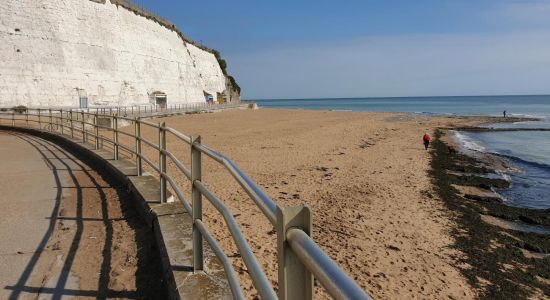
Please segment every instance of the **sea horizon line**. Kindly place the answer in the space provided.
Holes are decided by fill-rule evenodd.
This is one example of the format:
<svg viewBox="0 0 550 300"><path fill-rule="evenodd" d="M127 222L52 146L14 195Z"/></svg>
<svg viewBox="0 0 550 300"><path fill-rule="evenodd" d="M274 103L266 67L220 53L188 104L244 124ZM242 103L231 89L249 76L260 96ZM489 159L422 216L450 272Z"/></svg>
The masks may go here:
<svg viewBox="0 0 550 300"><path fill-rule="evenodd" d="M459 98L482 97L535 97L550 96L550 94L509 94L507 95L444 95L422 96L384 96L376 97L378 96L355 97L328 97L294 98L252 98L242 99L242 101L254 101L261 100L259 101L282 100L335 100L339 99L346 100L374 99L403 99L426 98Z"/></svg>

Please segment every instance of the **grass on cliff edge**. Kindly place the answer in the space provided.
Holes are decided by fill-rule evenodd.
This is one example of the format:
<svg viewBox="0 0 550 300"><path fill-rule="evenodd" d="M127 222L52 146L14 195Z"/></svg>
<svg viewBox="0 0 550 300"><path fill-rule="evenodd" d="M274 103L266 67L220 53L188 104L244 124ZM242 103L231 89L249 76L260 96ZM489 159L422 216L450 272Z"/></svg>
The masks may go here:
<svg viewBox="0 0 550 300"><path fill-rule="evenodd" d="M549 212L545 211L509 207L502 204L479 202L466 199L458 195L456 190L452 188L453 178L447 174L447 170L456 169L457 165L473 165L477 163L474 159L464 155L458 154L449 155L447 145L441 141L442 131L436 130L432 153L433 157L430 175L437 192L447 208L454 213L458 226L450 232L455 238L454 247L465 254L465 258L457 259L457 267L467 279L471 285L480 291L480 299L525 299L534 294L534 288L542 291L546 296L550 296L550 286L542 280L550 281L550 258L526 258L522 253L520 248L538 251L544 253L550 253L550 237L532 233L524 233L503 229L486 223L479 218L482 213L496 215L512 220L520 216L533 219L542 219L540 223L547 223Z"/></svg>

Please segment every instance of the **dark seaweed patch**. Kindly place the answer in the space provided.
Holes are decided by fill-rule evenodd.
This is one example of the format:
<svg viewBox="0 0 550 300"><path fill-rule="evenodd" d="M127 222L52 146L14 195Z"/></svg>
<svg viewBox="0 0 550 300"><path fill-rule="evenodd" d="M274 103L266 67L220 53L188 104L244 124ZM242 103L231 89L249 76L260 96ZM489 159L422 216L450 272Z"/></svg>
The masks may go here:
<svg viewBox="0 0 550 300"><path fill-rule="evenodd" d="M451 233L456 239L454 246L465 254L465 258L458 258L458 267L471 285L482 290L480 299L525 299L532 295L534 288L541 290L546 296L550 296L550 286L538 280L537 276L546 279L550 279L550 258L539 259L533 258L526 258L521 252L521 248L540 253L550 253L550 237L533 233L526 233L503 229L484 222L480 217L482 213L498 216L507 220L528 220L532 224L550 226L550 218L548 210L539 210L511 207L492 201L488 202L474 201L459 196L451 185L458 184L456 176L449 176L448 170L482 174L491 171L478 167L480 162L473 158L460 154L449 155L448 147L441 139L442 133L439 129L435 135L432 153L433 157L430 175L435 186L436 191L448 209L456 213L456 221L459 225ZM481 186L479 185L493 186L492 182L487 182L485 178L475 176L469 180L468 185ZM460 268L461 264L468 264L469 268Z"/></svg>

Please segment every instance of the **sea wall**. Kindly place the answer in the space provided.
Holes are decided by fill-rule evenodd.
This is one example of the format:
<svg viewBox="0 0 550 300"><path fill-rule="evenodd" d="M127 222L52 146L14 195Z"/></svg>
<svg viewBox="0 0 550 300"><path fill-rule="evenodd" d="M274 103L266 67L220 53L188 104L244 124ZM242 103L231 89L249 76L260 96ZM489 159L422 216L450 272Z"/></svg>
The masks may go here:
<svg viewBox="0 0 550 300"><path fill-rule="evenodd" d="M36 107L57 106L74 107L79 105L79 96L87 96L89 106L108 105L129 105L150 103L154 92L166 93L168 104L204 102L204 92L213 95L224 92L227 96L234 94L226 88L227 80L214 54L189 43L176 29L154 19L140 14L117 1L59 0L1 0L0 8L0 107L23 105Z"/></svg>

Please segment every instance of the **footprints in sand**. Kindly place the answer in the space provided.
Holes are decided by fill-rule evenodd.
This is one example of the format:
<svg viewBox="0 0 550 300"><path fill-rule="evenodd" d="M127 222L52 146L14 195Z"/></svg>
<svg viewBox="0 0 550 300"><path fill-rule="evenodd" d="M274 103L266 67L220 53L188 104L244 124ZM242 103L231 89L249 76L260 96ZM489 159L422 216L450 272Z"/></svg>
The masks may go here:
<svg viewBox="0 0 550 300"><path fill-rule="evenodd" d="M372 146L377 145L373 142L372 142L368 139L363 139L361 145L360 143L359 148L364 149L368 148Z"/></svg>
<svg viewBox="0 0 550 300"><path fill-rule="evenodd" d="M280 196L279 195L279 199L286 199L288 197L289 193L285 192L281 192L283 191L279 192ZM296 193L295 193L291 195L292 199L300 199L300 194Z"/></svg>
<svg viewBox="0 0 550 300"><path fill-rule="evenodd" d="M396 131L396 129L392 128L384 128L375 132L373 137L368 137L361 139L361 143L357 146L362 149L367 149L371 147L376 145L378 143L387 139L388 131Z"/></svg>
<svg viewBox="0 0 550 300"><path fill-rule="evenodd" d="M306 168L299 168L295 170L299 175L305 171L309 175L314 175L314 176L304 179L301 175L299 179L297 174L292 174L284 180L274 182L270 182L262 184L261 185L274 200L283 201L292 201L289 203L303 203L307 202L307 190L303 191L303 184L306 180L311 186L311 182L317 185L322 185L329 181L334 180L337 174L341 170L340 167L330 167L320 165Z"/></svg>
<svg viewBox="0 0 550 300"><path fill-rule="evenodd" d="M313 170L322 172L322 179L329 181L333 179L334 172L338 171L341 169L338 167L331 168L327 167L321 166L317 166L313 168ZM333 170L332 172L330 171Z"/></svg>
<svg viewBox="0 0 550 300"><path fill-rule="evenodd" d="M261 186L263 187L267 190L273 189L278 190L276 198L280 200L297 200L301 199L300 193L303 192L299 189L293 189L293 192L287 192L290 190L288 186L289 186L289 182L288 182L284 180L279 183L272 183ZM291 177L296 177L296 175L291 175Z"/></svg>

